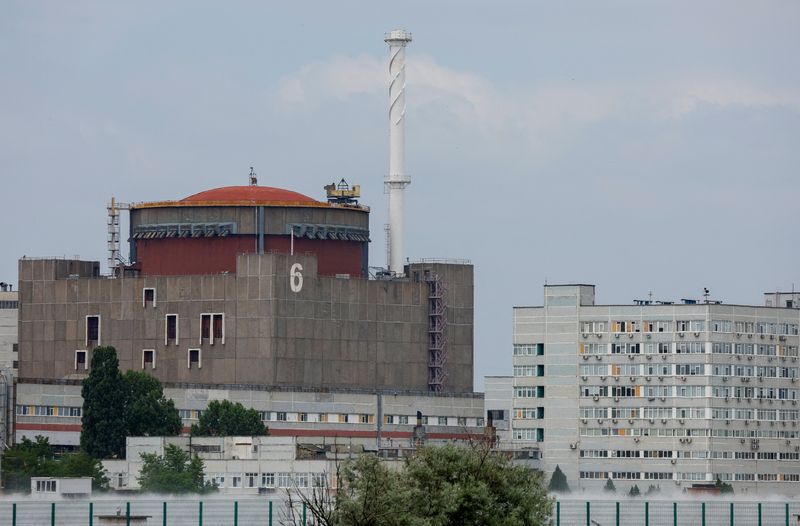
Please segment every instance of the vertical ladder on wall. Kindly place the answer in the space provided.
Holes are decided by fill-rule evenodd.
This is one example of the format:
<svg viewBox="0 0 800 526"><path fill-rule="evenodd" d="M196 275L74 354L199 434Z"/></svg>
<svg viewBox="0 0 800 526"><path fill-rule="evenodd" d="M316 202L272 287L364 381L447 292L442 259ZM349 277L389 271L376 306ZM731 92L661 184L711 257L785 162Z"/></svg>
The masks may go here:
<svg viewBox="0 0 800 526"><path fill-rule="evenodd" d="M447 360L446 343L447 313L447 305L444 297L446 290L440 278L436 274L425 270L425 280L429 287L429 346L428 367L429 371L428 380L429 391L439 392L443 390L446 373L444 368Z"/></svg>

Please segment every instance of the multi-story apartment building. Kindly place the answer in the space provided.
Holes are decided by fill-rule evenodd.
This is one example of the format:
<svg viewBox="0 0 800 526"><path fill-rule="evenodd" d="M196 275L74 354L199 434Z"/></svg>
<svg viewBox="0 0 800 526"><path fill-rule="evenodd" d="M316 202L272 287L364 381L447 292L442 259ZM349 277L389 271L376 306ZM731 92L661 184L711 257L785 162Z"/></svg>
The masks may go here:
<svg viewBox="0 0 800 526"><path fill-rule="evenodd" d="M516 448L539 448L543 470L550 472L560 465L573 488L598 489L611 477L617 487L658 485L679 488L698 483L712 483L718 478L734 485L737 491L750 493L795 494L800 486L800 450L798 361L800 310L791 308L732 305L684 300L680 303L640 301L633 305L595 305L594 285L545 285L544 306L514 308L514 369L512 437Z"/></svg>

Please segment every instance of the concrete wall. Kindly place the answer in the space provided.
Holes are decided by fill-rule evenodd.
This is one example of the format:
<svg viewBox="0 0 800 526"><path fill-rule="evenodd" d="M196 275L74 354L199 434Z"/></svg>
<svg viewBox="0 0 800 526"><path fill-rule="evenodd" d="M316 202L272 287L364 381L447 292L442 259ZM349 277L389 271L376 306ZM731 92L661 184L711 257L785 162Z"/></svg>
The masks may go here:
<svg viewBox="0 0 800 526"><path fill-rule="evenodd" d="M204 384L247 384L277 386L428 390L428 286L424 281L404 280L382 281L331 278L317 275L317 259L310 255L243 254L238 257L237 274L148 277L114 279L81 277L95 273L96 262L21 259L20 264L19 377L31 379L82 379L88 372L75 369L75 352L88 349L86 317L100 315L100 344L116 346L121 368L142 370L142 350L155 350L155 368L149 371L162 381ZM447 289L448 316L446 392L471 392L473 369L473 290L471 265L427 265L441 275ZM224 341L200 341L202 313L224 313ZM166 314L178 315L178 342L166 341ZM302 287L292 288L290 270L295 263L302 266ZM201 349L201 367L188 366L188 349ZM156 289L156 304L143 306L144 288Z"/></svg>
<svg viewBox="0 0 800 526"><path fill-rule="evenodd" d="M5 370L14 368L17 358L16 346L18 342L18 308L14 307L18 300L18 292L0 292L0 325L0 369Z"/></svg>

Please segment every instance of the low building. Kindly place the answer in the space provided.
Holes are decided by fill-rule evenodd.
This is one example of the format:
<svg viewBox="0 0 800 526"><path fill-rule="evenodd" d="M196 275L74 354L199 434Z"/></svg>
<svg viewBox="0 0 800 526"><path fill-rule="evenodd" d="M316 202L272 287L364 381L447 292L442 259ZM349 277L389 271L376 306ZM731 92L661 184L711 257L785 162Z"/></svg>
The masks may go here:
<svg viewBox="0 0 800 526"><path fill-rule="evenodd" d="M89 498L92 494L92 477L31 477L31 497L35 499L48 500L53 500L61 498Z"/></svg>

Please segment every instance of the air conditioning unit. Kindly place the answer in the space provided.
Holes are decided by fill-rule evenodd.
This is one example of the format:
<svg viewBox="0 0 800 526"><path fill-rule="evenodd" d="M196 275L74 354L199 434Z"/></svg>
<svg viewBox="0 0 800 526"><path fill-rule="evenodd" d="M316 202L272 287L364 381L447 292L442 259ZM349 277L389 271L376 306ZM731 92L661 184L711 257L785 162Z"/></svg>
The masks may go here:
<svg viewBox="0 0 800 526"><path fill-rule="evenodd" d="M603 419L602 418L598 418L597 421L598 424L602 424L603 423Z"/></svg>
<svg viewBox="0 0 800 526"><path fill-rule="evenodd" d="M650 354L646 355L646 359L648 360L652 360L652 355L648 355Z"/></svg>
<svg viewBox="0 0 800 526"><path fill-rule="evenodd" d="M686 335L682 332L679 332L678 335L678 336L682 338Z"/></svg>
<svg viewBox="0 0 800 526"><path fill-rule="evenodd" d="M618 422L618 420L616 419L612 419L612 423L617 424Z"/></svg>
<svg viewBox="0 0 800 526"><path fill-rule="evenodd" d="M589 356L584 354L583 357L582 355L583 360L588 360Z"/></svg>
<svg viewBox="0 0 800 526"><path fill-rule="evenodd" d="M652 335L651 334L647 334L646 337L647 339L651 339L652 337Z"/></svg>
<svg viewBox="0 0 800 526"><path fill-rule="evenodd" d="M779 335L779 340L782 341L786 341L786 336L781 335L780 337Z"/></svg>
<svg viewBox="0 0 800 526"><path fill-rule="evenodd" d="M723 382L727 382L728 381L728 377L727 376L723 376L722 379Z"/></svg>
<svg viewBox="0 0 800 526"><path fill-rule="evenodd" d="M614 397L614 401L617 402L619 402L620 398L617 396L618 397Z"/></svg>
<svg viewBox="0 0 800 526"><path fill-rule="evenodd" d="M687 379L687 377L686 376L682 376L681 379L684 383Z"/></svg>
<svg viewBox="0 0 800 526"><path fill-rule="evenodd" d="M791 377L791 382L794 383L795 383L797 379L793 377L792 379Z"/></svg>
<svg viewBox="0 0 800 526"><path fill-rule="evenodd" d="M749 420L745 420L744 423L747 427L748 426L750 422Z"/></svg>
<svg viewBox="0 0 800 526"><path fill-rule="evenodd" d="M688 443L692 443L692 438L687 438L686 441Z"/></svg>
<svg viewBox="0 0 800 526"><path fill-rule="evenodd" d="M640 442L640 438L639 437L635 437L634 440L634 442L638 443Z"/></svg>
<svg viewBox="0 0 800 526"><path fill-rule="evenodd" d="M662 360L666 360L667 359L667 355L666 354L662 354L661 357Z"/></svg>
<svg viewBox="0 0 800 526"><path fill-rule="evenodd" d="M634 422L634 418L633 420L632 418L628 420L630 424L633 424Z"/></svg>
<svg viewBox="0 0 800 526"><path fill-rule="evenodd" d="M614 376L614 381L619 382L619 376L617 375Z"/></svg>
<svg viewBox="0 0 800 526"><path fill-rule="evenodd" d="M603 334L602 336L602 333L595 333L595 336L598 338L602 338Z"/></svg>
<svg viewBox="0 0 800 526"><path fill-rule="evenodd" d="M695 337L699 337L700 336L700 332L694 332L694 335Z"/></svg>
<svg viewBox="0 0 800 526"><path fill-rule="evenodd" d="M684 443L685 441L685 439L684 438L680 438L679 441L680 443Z"/></svg>
<svg viewBox="0 0 800 526"><path fill-rule="evenodd" d="M586 381L587 379L587 375L586 377L585 375L581 377L583 381Z"/></svg>
<svg viewBox="0 0 800 526"><path fill-rule="evenodd" d="M685 420L683 419L681 419L679 420L680 424L685 424Z"/></svg>
<svg viewBox="0 0 800 526"><path fill-rule="evenodd" d="M633 338L634 334L633 333L629 333L628 336L629 338Z"/></svg>
<svg viewBox="0 0 800 526"><path fill-rule="evenodd" d="M661 398L660 396L660 399L662 402L666 400L666 398L662 396Z"/></svg>
<svg viewBox="0 0 800 526"><path fill-rule="evenodd" d="M676 464L676 459L671 459L670 461L672 465Z"/></svg>
<svg viewBox="0 0 800 526"><path fill-rule="evenodd" d="M662 376L660 376L658 377L659 381L663 381L664 379L664 377Z"/></svg>
<svg viewBox="0 0 800 526"><path fill-rule="evenodd" d="M596 401L594 402L599 401L599 397L598 395L594 395L593 398L593 400Z"/></svg>
<svg viewBox="0 0 800 526"><path fill-rule="evenodd" d="M629 378L631 382L635 382L636 378L635 376L630 376Z"/></svg>
<svg viewBox="0 0 800 526"><path fill-rule="evenodd" d="M761 376L758 377L759 382L763 382L763 377Z"/></svg>
<svg viewBox="0 0 800 526"><path fill-rule="evenodd" d="M582 419L582 423L585 424L587 423L587 419L583 418L585 419Z"/></svg>
<svg viewBox="0 0 800 526"><path fill-rule="evenodd" d="M602 357L599 355L595 355L595 359L598 361L602 361Z"/></svg>
<svg viewBox="0 0 800 526"><path fill-rule="evenodd" d="M570 443L570 449L576 449L576 443Z"/></svg>
<svg viewBox="0 0 800 526"><path fill-rule="evenodd" d="M588 337L588 333L582 333L582 336L584 339Z"/></svg>
<svg viewBox="0 0 800 526"><path fill-rule="evenodd" d="M662 417L661 422L662 424L666 424L667 423L667 419L663 418Z"/></svg>
<svg viewBox="0 0 800 526"><path fill-rule="evenodd" d="M653 424L654 423L654 419L652 417L650 420L649 418L649 423Z"/></svg>
<svg viewBox="0 0 800 526"><path fill-rule="evenodd" d="M634 359L634 355L632 354L628 354L628 358L629 360L633 360Z"/></svg>
<svg viewBox="0 0 800 526"><path fill-rule="evenodd" d="M730 425L730 420L726 420L725 423L726 425Z"/></svg>
<svg viewBox="0 0 800 526"><path fill-rule="evenodd" d="M648 401L654 401L655 399L655 397L650 397L649 396Z"/></svg>
<svg viewBox="0 0 800 526"><path fill-rule="evenodd" d="M741 333L737 333L735 334L736 338L741 338L742 334Z"/></svg>
<svg viewBox="0 0 800 526"><path fill-rule="evenodd" d="M600 376L600 379L601 381L605 381L606 380L606 376Z"/></svg>
<svg viewBox="0 0 800 526"><path fill-rule="evenodd" d="M615 339L619 339L620 335L618 333L614 335Z"/></svg>
<svg viewBox="0 0 800 526"><path fill-rule="evenodd" d="M649 376L647 376L646 375L645 380L649 382L650 380L651 382L651 377Z"/></svg>
<svg viewBox="0 0 800 526"><path fill-rule="evenodd" d="M747 441L743 438L741 440L740 438L740 443L743 444Z"/></svg>
<svg viewBox="0 0 800 526"><path fill-rule="evenodd" d="M753 359L753 356L749 356L746 358L750 361L754 360Z"/></svg>
<svg viewBox="0 0 800 526"><path fill-rule="evenodd" d="M739 360L741 360L741 355L736 355L736 359Z"/></svg>
<svg viewBox="0 0 800 526"><path fill-rule="evenodd" d="M730 398L727 394L725 397L725 401L728 402Z"/></svg>

